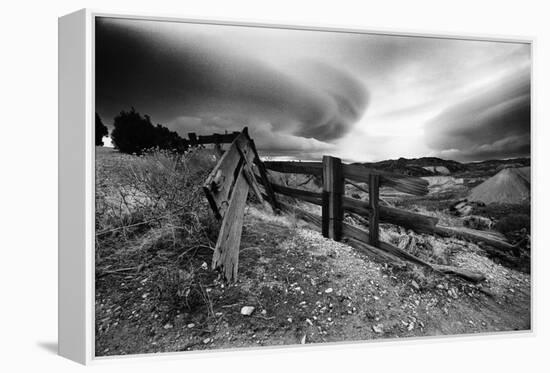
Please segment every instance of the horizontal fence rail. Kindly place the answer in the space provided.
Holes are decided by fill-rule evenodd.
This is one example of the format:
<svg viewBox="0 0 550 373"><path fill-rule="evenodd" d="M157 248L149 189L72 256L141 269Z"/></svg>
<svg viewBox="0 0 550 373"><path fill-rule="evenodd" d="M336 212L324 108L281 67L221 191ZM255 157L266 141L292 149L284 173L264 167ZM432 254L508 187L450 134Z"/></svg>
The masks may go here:
<svg viewBox="0 0 550 373"><path fill-rule="evenodd" d="M412 177L384 172L368 168L361 165L347 164L342 164L343 177L349 179L360 182L369 183L371 174L380 176L380 186L391 187L396 190L405 193L421 196L428 193L428 182L420 178ZM264 163L267 169L278 172L286 173L309 174L319 176L323 175L323 162L294 162L270 161Z"/></svg>
<svg viewBox="0 0 550 373"><path fill-rule="evenodd" d="M323 164L320 162L287 162L271 161L267 161L263 162L266 168L273 171L284 173L309 174L317 176L323 176Z"/></svg>

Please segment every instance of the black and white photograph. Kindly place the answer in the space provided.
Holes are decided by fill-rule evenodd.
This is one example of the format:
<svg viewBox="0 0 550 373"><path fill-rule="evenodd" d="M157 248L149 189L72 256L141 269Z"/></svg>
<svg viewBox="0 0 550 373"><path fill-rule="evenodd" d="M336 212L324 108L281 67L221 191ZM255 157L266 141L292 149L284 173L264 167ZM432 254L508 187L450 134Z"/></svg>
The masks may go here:
<svg viewBox="0 0 550 373"><path fill-rule="evenodd" d="M94 348L96 357L205 350L224 350L363 342L531 331L531 90L532 44L519 41L293 27L97 16L93 17L93 80L95 127L95 226L93 250Z"/></svg>

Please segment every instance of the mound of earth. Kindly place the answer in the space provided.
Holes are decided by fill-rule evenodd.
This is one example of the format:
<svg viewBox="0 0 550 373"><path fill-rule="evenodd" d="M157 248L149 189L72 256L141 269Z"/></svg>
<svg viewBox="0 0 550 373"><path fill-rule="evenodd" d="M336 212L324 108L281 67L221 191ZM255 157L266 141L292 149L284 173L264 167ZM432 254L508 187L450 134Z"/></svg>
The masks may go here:
<svg viewBox="0 0 550 373"><path fill-rule="evenodd" d="M444 166L425 166L423 168L435 174L446 175L450 175L450 172L448 168Z"/></svg>
<svg viewBox="0 0 550 373"><path fill-rule="evenodd" d="M472 201L476 201L483 202L487 204L491 203L510 204L520 204L530 202L530 167L523 167L521 168L510 168L504 169L492 177L488 179L476 187L472 189L468 199Z"/></svg>

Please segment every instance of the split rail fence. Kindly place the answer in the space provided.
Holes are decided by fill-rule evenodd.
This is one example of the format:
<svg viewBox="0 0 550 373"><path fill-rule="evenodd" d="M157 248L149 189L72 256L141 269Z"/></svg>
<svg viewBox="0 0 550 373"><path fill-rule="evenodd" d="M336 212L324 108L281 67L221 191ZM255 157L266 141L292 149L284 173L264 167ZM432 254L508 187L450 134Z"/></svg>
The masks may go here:
<svg viewBox="0 0 550 373"><path fill-rule="evenodd" d="M236 280L238 269L238 257L243 221L244 209L249 191L253 192L259 199L270 203L274 211L291 211L298 217L321 228L323 236L338 241L343 241L384 261L400 266L409 262L444 273L454 274L470 281L479 282L485 278L482 274L455 267L439 265L426 262L402 249L380 240L380 222L395 224L420 233L436 234L447 237L454 237L487 244L502 250L513 250L513 246L497 237L480 231L440 226L436 218L380 204L380 187L390 187L399 192L420 196L428 193L428 183L423 179L373 170L362 165L342 163L341 159L324 155L322 162L262 162L246 128L242 132L228 135L222 139L228 141L233 137L228 150L224 152L219 161L208 177L203 188L214 213L222 222L213 257L212 268L221 268L227 281ZM318 192L284 186L269 180L269 171L284 173L312 175L322 181L322 191ZM321 206L321 216L296 207L279 199L276 195L283 195ZM345 195L346 182L368 193L368 201L359 200ZM368 222L368 228L364 229L344 222L344 212L356 214ZM368 185L363 187L359 183Z"/></svg>

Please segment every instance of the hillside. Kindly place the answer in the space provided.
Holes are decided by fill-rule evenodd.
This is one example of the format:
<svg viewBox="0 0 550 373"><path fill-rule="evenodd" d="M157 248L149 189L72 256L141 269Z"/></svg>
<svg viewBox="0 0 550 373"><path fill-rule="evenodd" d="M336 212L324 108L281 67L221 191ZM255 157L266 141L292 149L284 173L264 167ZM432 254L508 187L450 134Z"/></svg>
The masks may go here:
<svg viewBox="0 0 550 373"><path fill-rule="evenodd" d="M411 265L395 268L345 244L323 238L316 227L299 220L292 214L274 214L268 206L250 200L246 209L239 258L239 281L234 284L224 283L210 265L219 222L214 220L201 189L205 174L214 161L213 155L205 150L198 150L178 159L160 152L139 157L121 154L113 150L99 150L97 154L95 312L96 355L101 356L156 352L281 345L492 332L530 329L530 275L495 263L481 246L456 239L417 234L383 223L381 238L432 263L453 265L483 273L487 277L483 283L476 284ZM241 314L243 307L255 307L250 315ZM306 203L295 203L307 209Z"/></svg>
<svg viewBox="0 0 550 373"><path fill-rule="evenodd" d="M440 173L431 171L426 168L434 167L444 167L449 170L452 175L456 177L485 177L492 176L503 168L512 167L512 168L530 166L530 158L521 158L502 160L489 160L478 162L461 163L456 161L443 159L435 157L410 158L401 158L394 160L387 160L376 162L371 162L361 163L362 165L382 171L392 172L412 176L419 176L417 177L439 175Z"/></svg>

